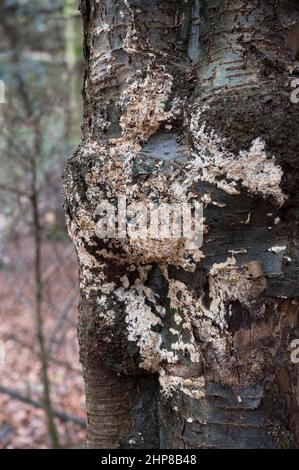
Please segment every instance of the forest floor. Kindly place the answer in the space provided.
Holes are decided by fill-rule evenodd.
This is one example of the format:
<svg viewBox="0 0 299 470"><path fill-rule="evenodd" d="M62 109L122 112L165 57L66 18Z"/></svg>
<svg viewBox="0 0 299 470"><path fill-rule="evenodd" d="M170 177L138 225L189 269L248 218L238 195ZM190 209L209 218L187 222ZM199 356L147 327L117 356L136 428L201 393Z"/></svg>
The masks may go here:
<svg viewBox="0 0 299 470"><path fill-rule="evenodd" d="M0 357L0 406L0 448L50 448L51 444L47 430L44 410L23 402L13 397L11 393L15 392L27 399L42 401L42 385L40 379L40 364L38 354L38 344L35 336L33 259L34 249L30 238L9 242L5 248L5 255L1 255L0 276L0 305L1 311L0 334L0 345L2 349ZM76 258L72 247L67 241L51 241L43 243L43 264L44 296L43 310L45 339L50 359L49 375L51 380L53 409L81 419L83 424L79 425L69 421L63 423L59 417L55 419L59 433L61 447L79 447L83 445L85 434L84 424L85 416L83 381L78 356L78 348L76 334L76 325L78 298ZM4 386L9 393L3 393Z"/></svg>

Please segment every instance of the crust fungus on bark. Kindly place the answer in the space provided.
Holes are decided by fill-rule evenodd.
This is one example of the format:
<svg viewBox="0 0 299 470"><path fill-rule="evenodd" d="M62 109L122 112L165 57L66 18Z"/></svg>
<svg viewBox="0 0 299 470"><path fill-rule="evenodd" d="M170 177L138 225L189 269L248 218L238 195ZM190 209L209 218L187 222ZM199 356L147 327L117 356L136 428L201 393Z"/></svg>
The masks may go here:
<svg viewBox="0 0 299 470"><path fill-rule="evenodd" d="M90 0L80 2L84 28L85 67L83 135L81 145L68 163L65 175L66 214L69 232L77 251L80 269L81 302L78 329L81 359L85 373L88 423L87 446L92 447L192 448L201 447L291 447L299 440L298 417L298 367L290 362L289 345L298 332L298 207L297 186L299 118L298 108L290 100L290 80L298 67L287 46L286 37L298 19L298 9L292 1L170 0ZM104 200L115 206L121 194L129 204L146 201L153 204L202 202L204 206L204 242L201 248L189 249L182 239L107 238L102 240L96 236L97 206Z"/></svg>

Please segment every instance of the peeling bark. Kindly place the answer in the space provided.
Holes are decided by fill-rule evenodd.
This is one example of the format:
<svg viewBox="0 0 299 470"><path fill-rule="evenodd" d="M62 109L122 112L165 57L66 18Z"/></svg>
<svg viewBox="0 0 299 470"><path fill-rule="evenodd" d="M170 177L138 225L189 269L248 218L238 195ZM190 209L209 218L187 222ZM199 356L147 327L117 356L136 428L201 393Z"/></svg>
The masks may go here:
<svg viewBox="0 0 299 470"><path fill-rule="evenodd" d="M81 302L78 329L81 359L85 375L88 422L87 446L91 447L192 448L261 448L292 447L298 445L298 367L290 361L290 343L298 334L298 237L297 154L299 127L298 107L290 101L290 82L299 67L286 39L298 21L299 9L292 1L240 1L100 0L81 1L84 30L85 67L83 139L75 155L69 160L65 175L66 214L69 232L77 251L80 269ZM204 204L204 245L192 250L180 239L107 238L101 241L96 235L97 205L105 199L115 206L120 193L128 202L175 203L198 201Z"/></svg>

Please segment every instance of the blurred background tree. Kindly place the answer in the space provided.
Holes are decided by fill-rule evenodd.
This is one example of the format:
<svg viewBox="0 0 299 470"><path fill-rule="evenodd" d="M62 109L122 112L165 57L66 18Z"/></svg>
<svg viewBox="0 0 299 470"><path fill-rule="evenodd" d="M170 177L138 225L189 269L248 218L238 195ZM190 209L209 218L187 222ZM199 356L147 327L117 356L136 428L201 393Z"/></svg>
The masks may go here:
<svg viewBox="0 0 299 470"><path fill-rule="evenodd" d="M81 378L78 372L77 348L75 336L75 317L77 293L75 261L72 248L67 238L62 207L61 180L62 170L67 156L73 152L80 139L82 56L81 22L76 0L0 0L0 78L5 86L5 102L0 105L0 154L1 162L0 185L0 267L1 285L0 292L2 324L0 330L0 338L7 348L4 364L0 365L0 447L55 447L76 444L83 438L84 415ZM75 383L75 388L65 386L67 381ZM74 397L69 397L69 390L74 390ZM29 424L36 422L36 429ZM17 413L9 411L11 406Z"/></svg>

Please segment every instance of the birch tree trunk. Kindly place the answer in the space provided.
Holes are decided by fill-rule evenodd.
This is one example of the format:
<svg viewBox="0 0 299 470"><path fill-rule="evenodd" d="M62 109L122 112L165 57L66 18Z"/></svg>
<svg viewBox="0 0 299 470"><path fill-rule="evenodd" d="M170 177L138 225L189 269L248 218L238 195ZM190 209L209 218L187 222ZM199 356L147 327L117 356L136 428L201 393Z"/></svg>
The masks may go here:
<svg viewBox="0 0 299 470"><path fill-rule="evenodd" d="M77 251L79 261L81 298L78 327L81 359L84 371L88 421L87 446L99 448L260 448L295 447L299 440L299 396L298 365L291 361L292 341L298 337L298 146L299 124L298 105L290 98L298 65L287 40L299 19L299 8L293 0L208 0L87 0L81 2L84 31L85 70L83 138L77 152L68 162L65 177L66 213L69 232ZM204 238L202 247L190 247L184 238L124 237L121 217L117 219L118 236L96 236L99 220L98 205L105 201L116 207L120 196L129 204L145 201L150 204L202 202L204 209Z"/></svg>

